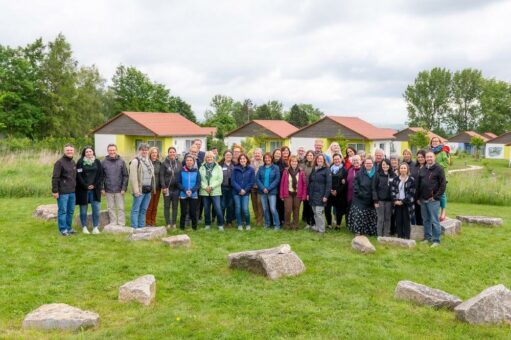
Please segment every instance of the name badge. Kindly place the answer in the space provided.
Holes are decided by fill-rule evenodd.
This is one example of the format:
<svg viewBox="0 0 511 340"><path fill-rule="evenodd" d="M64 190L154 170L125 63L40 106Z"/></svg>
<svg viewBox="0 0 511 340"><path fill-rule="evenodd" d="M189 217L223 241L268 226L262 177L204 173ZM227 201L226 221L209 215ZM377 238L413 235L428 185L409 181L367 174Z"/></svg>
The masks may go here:
<svg viewBox="0 0 511 340"><path fill-rule="evenodd" d="M223 171L227 171L229 169L227 167L223 167L222 169Z"/></svg>
<svg viewBox="0 0 511 340"><path fill-rule="evenodd" d="M80 168L76 170L78 171L76 172L80 173L84 170L81 168Z"/></svg>

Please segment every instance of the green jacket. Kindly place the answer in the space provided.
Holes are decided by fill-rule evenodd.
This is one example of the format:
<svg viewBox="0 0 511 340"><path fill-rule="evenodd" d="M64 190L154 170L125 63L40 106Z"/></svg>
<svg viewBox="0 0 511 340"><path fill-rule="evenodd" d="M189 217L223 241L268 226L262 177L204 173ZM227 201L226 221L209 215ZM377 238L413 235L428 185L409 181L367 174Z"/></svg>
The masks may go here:
<svg viewBox="0 0 511 340"><path fill-rule="evenodd" d="M449 160L447 155L445 151L442 151L435 155L435 162L441 166L444 170L446 175L447 175L447 171L449 166Z"/></svg>
<svg viewBox="0 0 511 340"><path fill-rule="evenodd" d="M223 181L223 174L222 167L215 163L209 183L206 178L206 170L205 163L203 163L200 168L199 171L201 178L201 185L199 195L202 196L221 196L222 194L221 185ZM213 188L211 194L208 194L205 189L209 186L209 187Z"/></svg>

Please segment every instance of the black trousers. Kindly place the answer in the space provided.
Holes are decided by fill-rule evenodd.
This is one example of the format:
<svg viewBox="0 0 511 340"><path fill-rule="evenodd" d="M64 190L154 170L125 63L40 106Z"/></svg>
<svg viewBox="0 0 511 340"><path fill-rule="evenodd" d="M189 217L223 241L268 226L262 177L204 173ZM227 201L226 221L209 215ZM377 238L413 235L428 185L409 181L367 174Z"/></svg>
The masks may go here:
<svg viewBox="0 0 511 340"><path fill-rule="evenodd" d="M336 224L340 226L342 221L342 217L345 213L345 209L342 209L340 197L330 195L328 199L327 204L325 208L325 215L328 227L332 225L332 208L335 208Z"/></svg>
<svg viewBox="0 0 511 340"><path fill-rule="evenodd" d="M410 239L411 228L410 221L409 211L408 206L404 205L394 206L395 215L396 231L399 238Z"/></svg>
<svg viewBox="0 0 511 340"><path fill-rule="evenodd" d="M314 226L315 225L314 214L311 206L308 200L304 201L303 202L302 221L304 221L306 224L310 226Z"/></svg>
<svg viewBox="0 0 511 340"><path fill-rule="evenodd" d="M185 228L186 216L189 215L192 222L192 229L196 230L197 228L197 218L198 214L197 213L198 209L199 199L186 198L184 199L180 199L181 216L180 221L180 229L184 230Z"/></svg>

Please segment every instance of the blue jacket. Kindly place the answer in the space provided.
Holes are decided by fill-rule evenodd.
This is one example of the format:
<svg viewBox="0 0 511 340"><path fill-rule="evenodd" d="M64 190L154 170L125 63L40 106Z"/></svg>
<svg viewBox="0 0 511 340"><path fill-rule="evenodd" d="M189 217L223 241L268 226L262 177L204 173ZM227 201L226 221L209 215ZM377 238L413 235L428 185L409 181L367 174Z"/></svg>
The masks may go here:
<svg viewBox="0 0 511 340"><path fill-rule="evenodd" d="M178 183L178 187L180 191L180 199L184 199L188 198L185 191L191 190L192 192L191 198L198 199L198 191L200 187L200 176L197 168L188 169L187 167L183 167L182 171L180 173L181 179Z"/></svg>
<svg viewBox="0 0 511 340"><path fill-rule="evenodd" d="M272 163L270 170L269 185L266 189L269 191L268 195L277 195L280 181L280 172L279 167ZM261 194L264 194L263 189L265 188L264 183L264 178L266 165L261 165L256 175L256 184L258 188L258 192Z"/></svg>
<svg viewBox="0 0 511 340"><path fill-rule="evenodd" d="M249 195L253 186L255 182L255 173L253 167L247 166L243 169L239 164L234 167L233 173L231 179L231 186L233 187L233 191L234 195L239 195L239 192L243 189L247 193L244 195Z"/></svg>

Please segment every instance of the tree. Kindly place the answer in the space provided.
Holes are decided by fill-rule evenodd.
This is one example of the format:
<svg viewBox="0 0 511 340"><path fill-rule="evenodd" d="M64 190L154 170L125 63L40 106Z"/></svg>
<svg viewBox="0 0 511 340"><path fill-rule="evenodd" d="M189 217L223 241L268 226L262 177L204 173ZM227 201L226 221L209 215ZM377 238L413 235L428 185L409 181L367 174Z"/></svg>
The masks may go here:
<svg viewBox="0 0 511 340"><path fill-rule="evenodd" d="M465 70L455 72L452 81L452 111L447 117L447 123L450 128L457 132L472 130L476 130L478 126L481 114L480 98L482 91L483 78L480 70L470 69L463 69Z"/></svg>
<svg viewBox="0 0 511 340"><path fill-rule="evenodd" d="M197 120L195 115L190 105L179 97L180 96L172 96L169 98L169 102L168 111L170 112L174 112L178 113L191 121L197 124Z"/></svg>
<svg viewBox="0 0 511 340"><path fill-rule="evenodd" d="M322 111L310 104L298 104L299 108L307 114L308 120L308 124L311 124L317 121L323 117L325 115Z"/></svg>
<svg viewBox="0 0 511 340"><path fill-rule="evenodd" d="M483 81L482 91L480 100L482 115L477 131L481 133L488 132L492 132L498 135L511 130L511 84L493 79L488 79Z"/></svg>
<svg viewBox="0 0 511 340"><path fill-rule="evenodd" d="M255 110L252 102L250 99L246 99L242 102L235 102L233 106L233 110L232 115L236 123L236 127L239 127L247 123L251 120L254 115Z"/></svg>
<svg viewBox="0 0 511 340"><path fill-rule="evenodd" d="M306 126L309 122L308 118L307 113L296 104L294 104L291 108L289 114L286 118L286 121L295 126L299 128Z"/></svg>
<svg viewBox="0 0 511 340"><path fill-rule="evenodd" d="M81 67L77 73L76 90L76 97L74 101L74 104L77 115L78 125L82 127L82 132L88 132L89 128L93 128L104 122L109 116L110 103L106 102L110 99L105 95L105 81L101 76L98 69L94 66L89 67Z"/></svg>
<svg viewBox="0 0 511 340"><path fill-rule="evenodd" d="M283 106L280 102L273 100L261 105L256 107L254 114L254 119L269 120L280 120L284 117L282 112Z"/></svg>
<svg viewBox="0 0 511 340"><path fill-rule="evenodd" d="M414 147L418 150L426 148L429 144L429 137L426 131L418 131L414 133L409 135L409 141L411 148L415 148Z"/></svg>
<svg viewBox="0 0 511 340"><path fill-rule="evenodd" d="M230 97L219 95L215 95L212 99L210 103L211 109L206 109L205 116L206 120L204 125L209 126L213 126L217 128L216 138L223 139L225 133L232 130L236 128L236 122L232 116L234 105L234 100Z"/></svg>
<svg viewBox="0 0 511 340"><path fill-rule="evenodd" d="M408 125L422 127L428 130L440 129L445 118L450 111L451 83L451 72L443 68L434 68L430 71L423 71L419 73L413 84L408 86L403 96L407 104L408 118Z"/></svg>
<svg viewBox="0 0 511 340"><path fill-rule="evenodd" d="M480 151L484 144L485 144L484 140L479 137L475 136L476 137L472 137L470 143L475 149L475 159L478 160L479 160L480 156Z"/></svg>

